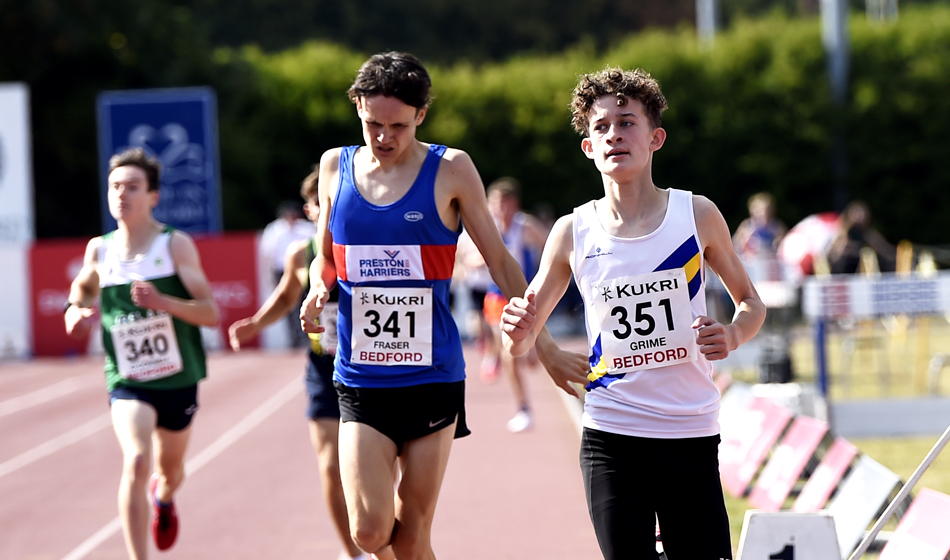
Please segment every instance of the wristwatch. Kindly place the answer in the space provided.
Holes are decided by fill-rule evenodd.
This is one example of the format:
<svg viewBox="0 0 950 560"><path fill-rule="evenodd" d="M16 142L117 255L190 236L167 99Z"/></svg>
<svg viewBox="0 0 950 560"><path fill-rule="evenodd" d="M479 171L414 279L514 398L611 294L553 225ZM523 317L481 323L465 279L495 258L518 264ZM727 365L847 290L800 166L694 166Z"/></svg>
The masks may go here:
<svg viewBox="0 0 950 560"><path fill-rule="evenodd" d="M63 311L64 315L68 310L71 307L75 305L76 306L81 308L82 306L75 302L67 301L64 306Z"/></svg>

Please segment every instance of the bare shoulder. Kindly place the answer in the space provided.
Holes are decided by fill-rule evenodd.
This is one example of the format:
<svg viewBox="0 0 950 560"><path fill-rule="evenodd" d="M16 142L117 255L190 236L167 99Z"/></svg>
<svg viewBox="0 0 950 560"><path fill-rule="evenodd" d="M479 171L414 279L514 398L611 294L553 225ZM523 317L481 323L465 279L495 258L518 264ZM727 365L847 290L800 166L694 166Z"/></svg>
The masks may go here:
<svg viewBox="0 0 950 560"><path fill-rule="evenodd" d="M342 151L342 147L337 147L328 150L323 153L320 159L320 169L321 173L326 172L336 172L339 168L339 162Z"/></svg>
<svg viewBox="0 0 950 560"><path fill-rule="evenodd" d="M470 204L478 200L484 201L484 186L472 159L465 151L453 148L447 148L442 158L437 175L437 187L451 199L461 200L463 206Z"/></svg>
<svg viewBox="0 0 950 560"><path fill-rule="evenodd" d="M735 254L734 246L730 229L719 209L710 199L700 195L693 195L693 205L696 224L699 240L707 259L719 260L717 255L723 255L727 253Z"/></svg>
<svg viewBox="0 0 950 560"><path fill-rule="evenodd" d="M172 231L169 242L171 255L176 264L175 265L197 263L199 255L196 243L190 235L183 231L176 229Z"/></svg>
<svg viewBox="0 0 950 560"><path fill-rule="evenodd" d="M97 274L97 268L99 260L99 251L103 244L103 238L99 236L90 239L87 243L83 258L82 269L79 274L80 277L87 276L90 274Z"/></svg>
<svg viewBox="0 0 950 560"><path fill-rule="evenodd" d="M305 255L308 246L311 242L311 238L296 240L292 242L288 250L288 254L298 255L297 254L302 256Z"/></svg>
<svg viewBox="0 0 950 560"><path fill-rule="evenodd" d="M471 186L473 177L479 177L473 161L469 155L465 151L453 148L447 148L443 155L438 174L440 180L448 183L454 186ZM480 178L475 184L481 188Z"/></svg>
<svg viewBox="0 0 950 560"><path fill-rule="evenodd" d="M339 179L340 161L343 148L339 147L327 150L322 154L319 165L318 192L318 198L322 206L327 204L326 209L332 203L335 187L340 183Z"/></svg>
<svg viewBox="0 0 950 560"><path fill-rule="evenodd" d="M103 244L103 240L101 236L97 236L90 239L87 244L85 251L84 262L86 264L98 262L98 251Z"/></svg>
<svg viewBox="0 0 950 560"><path fill-rule="evenodd" d="M309 265L306 261L308 247L311 243L311 239L301 239L293 242L288 249L286 257L285 269L287 264L293 264L294 268L301 267L305 267Z"/></svg>
<svg viewBox="0 0 950 560"><path fill-rule="evenodd" d="M703 195L693 194L692 196L693 208L698 220L711 215L721 215L721 214L717 206L710 199Z"/></svg>
<svg viewBox="0 0 950 560"><path fill-rule="evenodd" d="M697 195L692 195L693 202L693 206L697 227L701 236L706 237L714 233L721 233L718 231L725 227L728 234L728 227L725 220L716 204L706 197L702 195Z"/></svg>
<svg viewBox="0 0 950 560"><path fill-rule="evenodd" d="M560 237L567 236L573 237L574 216L573 213L562 216L556 220L551 230L551 235Z"/></svg>
<svg viewBox="0 0 950 560"><path fill-rule="evenodd" d="M558 256L569 259L574 249L574 218L573 213L562 216L556 220L548 236L547 244L553 251L557 251Z"/></svg>
<svg viewBox="0 0 950 560"><path fill-rule="evenodd" d="M450 166L455 165L473 165L471 157L463 150L455 148L447 147L442 158L444 162L448 162Z"/></svg>

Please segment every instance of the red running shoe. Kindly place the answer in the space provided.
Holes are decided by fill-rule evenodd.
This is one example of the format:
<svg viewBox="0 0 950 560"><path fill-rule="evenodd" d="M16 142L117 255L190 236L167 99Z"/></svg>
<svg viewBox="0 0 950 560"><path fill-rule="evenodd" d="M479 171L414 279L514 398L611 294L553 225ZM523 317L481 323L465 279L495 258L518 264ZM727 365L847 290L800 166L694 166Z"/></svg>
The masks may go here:
<svg viewBox="0 0 950 560"><path fill-rule="evenodd" d="M157 548L162 551L169 549L174 545L177 537L179 525L177 513L173 502L166 505L160 505L156 496L156 489L158 481L157 475L153 474L150 480L149 487L149 499L151 500L153 508L153 516L151 522L151 530L153 538Z"/></svg>

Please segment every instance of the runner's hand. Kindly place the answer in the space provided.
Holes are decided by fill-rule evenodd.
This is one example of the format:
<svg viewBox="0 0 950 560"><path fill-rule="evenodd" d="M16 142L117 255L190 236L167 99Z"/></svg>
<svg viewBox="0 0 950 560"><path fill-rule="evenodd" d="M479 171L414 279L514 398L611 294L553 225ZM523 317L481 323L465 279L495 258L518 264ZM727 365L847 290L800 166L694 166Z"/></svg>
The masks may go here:
<svg viewBox="0 0 950 560"><path fill-rule="evenodd" d="M588 358L582 354L563 350L553 343L542 344L543 339L539 337L538 346L538 356L548 374L556 385L570 395L579 398L579 394L576 388L577 384L583 388L588 382L587 374L590 369Z"/></svg>
<svg viewBox="0 0 950 560"><path fill-rule="evenodd" d="M232 350L237 351L241 350L241 343L247 341L255 336L259 333L260 329L252 318L246 318L233 322L228 329L229 341Z"/></svg>
<svg viewBox="0 0 950 560"><path fill-rule="evenodd" d="M302 330L307 333L317 333L324 332L325 328L317 323L318 318L322 312L326 302L329 298L329 293L325 291L319 292L310 291L300 308L300 318Z"/></svg>
<svg viewBox="0 0 950 560"><path fill-rule="evenodd" d="M730 347L728 339L728 332L725 326L710 317L704 316L697 317L692 326L696 333L696 339L700 351L709 361L721 360L727 357L730 352Z"/></svg>
<svg viewBox="0 0 950 560"><path fill-rule="evenodd" d="M504 307L500 321L500 327L503 333L516 342L523 341L528 337L536 319L536 313L535 300L536 294L531 291L527 291L524 298L516 297L512 297Z"/></svg>
<svg viewBox="0 0 950 560"><path fill-rule="evenodd" d="M131 289L131 298L133 303L137 306L144 309L163 310L163 295L150 281L137 281L132 282Z"/></svg>
<svg viewBox="0 0 950 560"><path fill-rule="evenodd" d="M67 335L77 339L84 339L89 335L95 323L95 318L96 310L93 308L78 307L77 305L72 305L66 311L64 317Z"/></svg>

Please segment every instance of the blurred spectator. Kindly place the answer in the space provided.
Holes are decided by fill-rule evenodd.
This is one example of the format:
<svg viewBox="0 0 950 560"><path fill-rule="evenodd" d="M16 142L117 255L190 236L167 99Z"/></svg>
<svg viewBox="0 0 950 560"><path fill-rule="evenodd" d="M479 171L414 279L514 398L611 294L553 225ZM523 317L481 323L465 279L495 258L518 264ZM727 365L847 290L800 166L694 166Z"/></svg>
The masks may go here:
<svg viewBox="0 0 950 560"><path fill-rule="evenodd" d="M272 287L278 284L283 274L285 259L289 247L298 241L310 238L315 234L315 226L305 218L301 204L293 201L286 201L278 207L277 218L266 226L261 236L259 252L261 260L266 266L271 275ZM309 340L305 333L301 330L296 310L299 306L299 301L297 306L288 314L286 320L291 347L300 347L309 345Z"/></svg>
<svg viewBox="0 0 950 560"><path fill-rule="evenodd" d="M743 260L751 258L774 257L781 241L787 231L786 225L775 217L775 199L770 193L760 192L751 196L748 201L749 217L742 221L733 235L733 242L737 252Z"/></svg>
<svg viewBox="0 0 950 560"><path fill-rule="evenodd" d="M529 282L537 271L541 252L549 232L540 219L521 211L521 186L515 178L503 177L489 184L486 194L489 210L508 250L519 263ZM525 361L531 362L537 358L531 351L524 357L513 357L510 353L503 351L499 324L503 307L509 302L493 282L488 287L483 306L485 321L491 328L491 343L486 349L483 360L482 378L490 382L501 373L510 379L518 410L507 426L510 432L517 433L529 429L533 423L522 371Z"/></svg>
<svg viewBox="0 0 950 560"><path fill-rule="evenodd" d="M827 260L832 274L848 274L858 272L861 259L861 250L866 247L871 248L876 255L880 272L894 272L896 262L896 247L887 241L871 224L871 210L865 202L857 200L850 203L841 213L838 231L827 252Z"/></svg>
<svg viewBox="0 0 950 560"><path fill-rule="evenodd" d="M817 273L819 262L825 262L827 250L837 233L839 220L837 212L825 212L809 215L793 226L781 241L778 250L778 257L782 262L787 275L787 279L795 282L799 281L805 276Z"/></svg>

